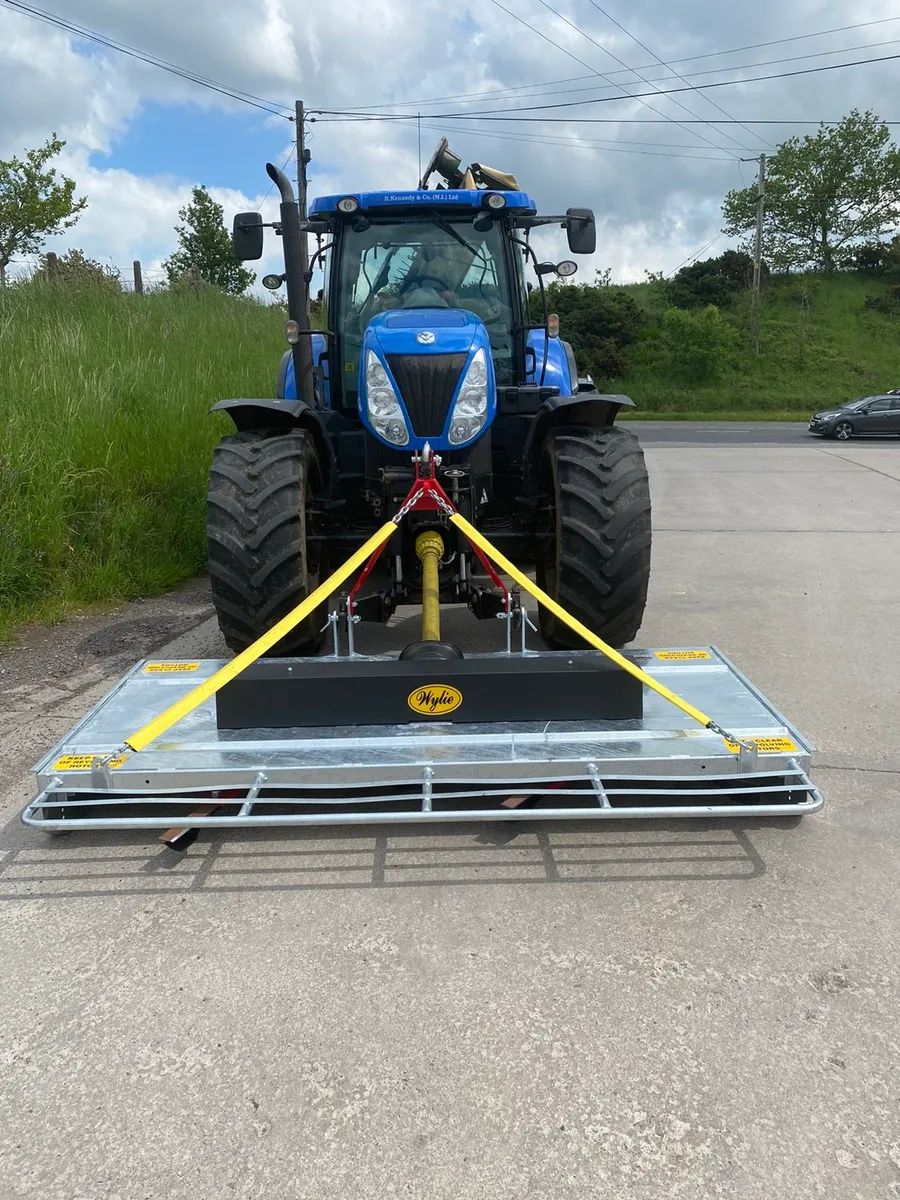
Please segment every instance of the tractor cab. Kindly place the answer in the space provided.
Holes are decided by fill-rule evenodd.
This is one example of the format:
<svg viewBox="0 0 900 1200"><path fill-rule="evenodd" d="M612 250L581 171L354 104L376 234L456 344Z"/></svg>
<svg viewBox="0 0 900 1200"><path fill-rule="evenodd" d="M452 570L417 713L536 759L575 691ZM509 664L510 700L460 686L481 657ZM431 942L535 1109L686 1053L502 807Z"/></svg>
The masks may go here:
<svg viewBox="0 0 900 1200"><path fill-rule="evenodd" d="M552 272L568 276L577 271L577 263L538 263L528 241L533 227L558 222L567 228L572 252L591 253L597 240L590 210L571 210L562 218L538 217L535 203L513 176L475 163L464 172L443 139L417 188L406 192L371 192L334 195L315 199L310 208L308 227L320 242L313 263L323 268L322 310L329 333L311 334L311 366L317 380L315 406L358 421L388 448L420 449L427 439L434 450L452 450L474 443L494 421L498 389L548 385L567 395L577 387L570 348L550 338L546 320L535 328L529 320L527 275L531 258L543 293L543 277ZM283 399L297 398L293 355L287 355L280 387ZM469 396L455 419L454 411L469 383ZM445 180L437 189L428 187L435 172ZM476 402L473 386L483 393Z"/></svg>

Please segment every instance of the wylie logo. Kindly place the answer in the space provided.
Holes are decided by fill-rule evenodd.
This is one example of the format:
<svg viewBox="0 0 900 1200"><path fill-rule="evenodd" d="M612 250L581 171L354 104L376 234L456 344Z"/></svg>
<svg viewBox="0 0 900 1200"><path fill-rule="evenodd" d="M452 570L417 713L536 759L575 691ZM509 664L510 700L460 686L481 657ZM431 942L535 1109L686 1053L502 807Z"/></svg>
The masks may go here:
<svg viewBox="0 0 900 1200"><path fill-rule="evenodd" d="M463 701L462 693L454 687L447 685L433 684L418 688L408 696L408 705L415 713L431 716L445 715L459 708Z"/></svg>

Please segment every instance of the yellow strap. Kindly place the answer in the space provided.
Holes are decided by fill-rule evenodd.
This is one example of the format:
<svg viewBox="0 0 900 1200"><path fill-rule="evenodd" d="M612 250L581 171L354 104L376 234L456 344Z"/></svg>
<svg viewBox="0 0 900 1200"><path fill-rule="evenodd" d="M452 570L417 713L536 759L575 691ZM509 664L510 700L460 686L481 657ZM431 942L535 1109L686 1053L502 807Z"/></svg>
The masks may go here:
<svg viewBox="0 0 900 1200"><path fill-rule="evenodd" d="M674 693L606 643L566 611L514 565L466 520L456 512L449 518L464 534L471 543L477 546L492 560L496 566L536 599L557 618L582 637L586 642L600 651L624 670L706 728L713 724L712 719Z"/></svg>
<svg viewBox="0 0 900 1200"><path fill-rule="evenodd" d="M373 553L396 532L397 525L392 521L386 523L330 577L284 618L243 652L144 727L126 739L125 745L135 751L141 751L261 657L322 603L350 576L364 565Z"/></svg>

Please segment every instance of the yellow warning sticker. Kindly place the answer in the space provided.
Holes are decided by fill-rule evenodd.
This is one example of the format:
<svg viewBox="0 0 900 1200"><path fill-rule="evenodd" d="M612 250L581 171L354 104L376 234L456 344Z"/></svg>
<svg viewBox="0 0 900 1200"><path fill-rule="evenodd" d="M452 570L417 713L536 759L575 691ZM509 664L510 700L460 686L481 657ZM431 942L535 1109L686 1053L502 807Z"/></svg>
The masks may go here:
<svg viewBox="0 0 900 1200"><path fill-rule="evenodd" d="M755 746L760 753L779 753L796 752L800 749L794 741L786 737L772 737L768 738L754 738L746 739L749 743ZM725 742L727 748L733 753L739 753L740 747L737 743Z"/></svg>
<svg viewBox="0 0 900 1200"><path fill-rule="evenodd" d="M185 673L197 671L200 665L199 663L180 663L153 663L144 668L144 673Z"/></svg>
<svg viewBox="0 0 900 1200"><path fill-rule="evenodd" d="M73 755L62 757L54 763L52 770L91 770L95 764L101 762L104 756L100 755ZM120 768L125 762L128 756L121 756L108 762L108 766L113 769Z"/></svg>
<svg viewBox="0 0 900 1200"><path fill-rule="evenodd" d="M660 660L667 661L708 660L712 657L710 653L706 651L686 651L661 651L655 653L655 657Z"/></svg>
<svg viewBox="0 0 900 1200"><path fill-rule="evenodd" d="M408 696L408 705L414 712L429 716L441 716L454 711L459 708L463 701L463 694L457 689L449 685L435 684L418 688Z"/></svg>

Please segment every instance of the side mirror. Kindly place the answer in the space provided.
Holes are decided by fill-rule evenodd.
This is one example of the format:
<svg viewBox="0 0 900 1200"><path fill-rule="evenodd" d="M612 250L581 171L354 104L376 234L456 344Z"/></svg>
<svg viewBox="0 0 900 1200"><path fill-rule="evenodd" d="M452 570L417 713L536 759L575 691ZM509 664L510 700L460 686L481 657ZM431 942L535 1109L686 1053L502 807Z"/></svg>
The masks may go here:
<svg viewBox="0 0 900 1200"><path fill-rule="evenodd" d="M593 254L596 249L596 225L593 211L585 208L569 208L566 214L566 227L569 249L572 254Z"/></svg>
<svg viewBox="0 0 900 1200"><path fill-rule="evenodd" d="M263 223L261 213L238 213L234 219L232 234L232 241L235 257L241 261L254 261L260 259L263 253Z"/></svg>

